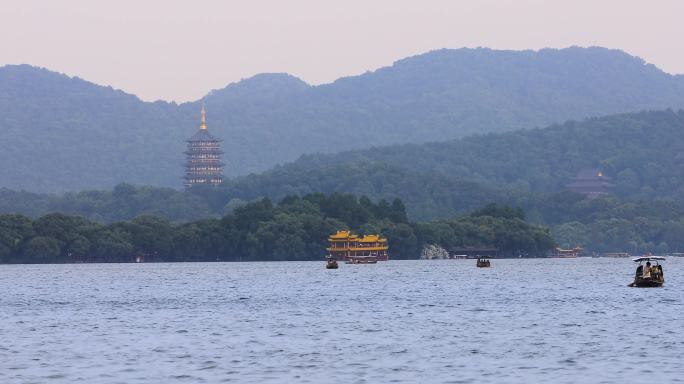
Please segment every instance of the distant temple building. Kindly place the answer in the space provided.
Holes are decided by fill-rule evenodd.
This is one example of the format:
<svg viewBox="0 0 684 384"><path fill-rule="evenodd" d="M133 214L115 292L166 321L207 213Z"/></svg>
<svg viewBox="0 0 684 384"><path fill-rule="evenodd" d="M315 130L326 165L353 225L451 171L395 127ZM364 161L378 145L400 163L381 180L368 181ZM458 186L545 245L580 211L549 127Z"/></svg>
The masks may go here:
<svg viewBox="0 0 684 384"><path fill-rule="evenodd" d="M603 172L597 169L584 169L577 174L566 187L567 188L577 193L583 194L589 198L597 198L612 195L612 190L614 186L611 182L611 178L604 175Z"/></svg>
<svg viewBox="0 0 684 384"><path fill-rule="evenodd" d="M201 114L201 124L197 133L187 140L187 151L185 152L187 159L185 165L185 169L184 184L186 188L190 188L196 185L220 185L223 180L223 168L224 164L220 161L222 152L220 148L221 140L215 137L208 132L206 121L206 112L204 107L202 107Z"/></svg>

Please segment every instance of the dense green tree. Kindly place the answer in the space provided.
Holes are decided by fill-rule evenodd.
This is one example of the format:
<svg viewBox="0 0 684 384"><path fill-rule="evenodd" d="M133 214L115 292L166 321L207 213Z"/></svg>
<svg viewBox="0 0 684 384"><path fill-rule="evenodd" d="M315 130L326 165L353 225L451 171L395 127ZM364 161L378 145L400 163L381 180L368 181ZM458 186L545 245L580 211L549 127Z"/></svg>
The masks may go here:
<svg viewBox="0 0 684 384"><path fill-rule="evenodd" d="M65 261L61 257L60 248L61 244L58 240L50 237L42 236L36 236L27 241L23 248L22 255L20 261L26 263L48 263L61 262Z"/></svg>
<svg viewBox="0 0 684 384"><path fill-rule="evenodd" d="M511 218L482 215L469 215L450 220L443 220L426 223L420 223L416 225L416 231L420 244L435 244L447 248L457 248L471 246L493 246L499 248L504 256L515 256L522 255L538 257L545 256L555 243L547 228L527 223L516 217Z"/></svg>
<svg viewBox="0 0 684 384"><path fill-rule="evenodd" d="M68 244L66 252L67 252L67 256L82 256L89 255L91 250L91 245L90 241L86 237L82 235L77 235L79 236L74 237L72 241Z"/></svg>
<svg viewBox="0 0 684 384"><path fill-rule="evenodd" d="M260 222L272 220L275 214L273 205L270 199L265 198L253 203L237 208L232 216L234 218L235 224L238 228L243 228L249 230L255 230Z"/></svg>
<svg viewBox="0 0 684 384"><path fill-rule="evenodd" d="M10 262L14 256L18 254L24 242L35 236L35 234L31 220L27 217L21 215L11 214L6 215L0 215L0 262Z"/></svg>
<svg viewBox="0 0 684 384"><path fill-rule="evenodd" d="M495 203L490 203L484 207L477 210L470 215L473 217L488 216L497 218L516 219L524 220L525 216L522 208L518 207L500 206Z"/></svg>
<svg viewBox="0 0 684 384"><path fill-rule="evenodd" d="M522 252L536 256L542 255L554 244L547 230L524 222L519 217L466 216L439 222L411 223L407 221L404 204L396 198L390 205L385 199L375 203L367 198L357 199L354 195L334 193L330 195L312 194L302 197L288 196L275 205L268 199L261 199L237 208L221 219L208 219L185 223L176 223L152 215L139 215L132 220L103 224L92 223L82 217L59 214L48 214L33 221L20 215L0 215L0 254L3 262L67 262L73 260L109 262L129 262L139 255L145 254L149 261L321 260L329 235L340 229L350 229L360 234L379 234L389 239L391 258L402 259L417 258L425 244L438 244L446 247L477 245L498 246L508 254ZM517 212L512 207L496 207L495 212ZM129 187L121 187L128 195L135 194ZM662 248L667 246L662 240L658 245ZM650 224L644 221L641 228L645 228Z"/></svg>
<svg viewBox="0 0 684 384"><path fill-rule="evenodd" d="M321 194L308 195L305 199L318 202L321 210L324 216L340 220L355 228L368 221L372 214L369 210L359 203L356 197L350 194L336 193L332 193L328 198ZM379 206L374 209L383 210L383 204L387 205L386 201L381 200Z"/></svg>
<svg viewBox="0 0 684 384"><path fill-rule="evenodd" d="M89 247L89 241L82 235L96 226L81 216L70 216L60 213L53 213L41 217L33 222L33 227L38 236L42 236L49 237L58 241L61 255L67 255L72 248L77 248L76 252L85 251L89 251L85 247Z"/></svg>
<svg viewBox="0 0 684 384"><path fill-rule="evenodd" d="M164 255L165 259L170 257L174 248L173 235L174 228L168 220L153 216L147 215L141 215L129 222L118 223L114 225L130 235L131 242L136 252L153 255Z"/></svg>
<svg viewBox="0 0 684 384"><path fill-rule="evenodd" d="M408 224L404 222L394 222L388 221L381 225L380 234L392 241L391 248L392 257L398 259L414 259L419 255L422 248L422 244L419 244L417 236L416 236L413 228Z"/></svg>
<svg viewBox="0 0 684 384"><path fill-rule="evenodd" d="M579 222L574 221L561 224L553 228L553 233L554 237L561 247L569 248L584 244L584 245L589 244L589 234L586 225Z"/></svg>
<svg viewBox="0 0 684 384"><path fill-rule="evenodd" d="M392 203L391 210L387 217L392 221L398 223L407 223L408 219L405 206L403 202L399 198L395 198Z"/></svg>
<svg viewBox="0 0 684 384"><path fill-rule="evenodd" d="M134 253L134 246L124 233L119 229L109 228L96 231L92 236L92 244L91 248L92 256L98 260L105 261L130 261Z"/></svg>

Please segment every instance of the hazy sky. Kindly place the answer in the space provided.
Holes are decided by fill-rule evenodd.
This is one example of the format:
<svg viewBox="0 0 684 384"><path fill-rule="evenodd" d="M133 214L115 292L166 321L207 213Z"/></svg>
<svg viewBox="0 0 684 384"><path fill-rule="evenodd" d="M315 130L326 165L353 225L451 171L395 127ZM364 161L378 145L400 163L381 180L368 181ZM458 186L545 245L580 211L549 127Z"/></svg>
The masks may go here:
<svg viewBox="0 0 684 384"><path fill-rule="evenodd" d="M312 84L331 82L338 77L357 74L390 64L397 59L438 48L485 47L504 49L537 49L545 47L589 46L597 45L621 49L638 56L670 73L684 73L684 0L544 0L403 1L397 0L289 0L275 1L77 0L2 0L0 7L0 65L25 63L40 66L133 93L145 100L159 99L185 101L198 99L211 90L262 72L288 72Z"/></svg>

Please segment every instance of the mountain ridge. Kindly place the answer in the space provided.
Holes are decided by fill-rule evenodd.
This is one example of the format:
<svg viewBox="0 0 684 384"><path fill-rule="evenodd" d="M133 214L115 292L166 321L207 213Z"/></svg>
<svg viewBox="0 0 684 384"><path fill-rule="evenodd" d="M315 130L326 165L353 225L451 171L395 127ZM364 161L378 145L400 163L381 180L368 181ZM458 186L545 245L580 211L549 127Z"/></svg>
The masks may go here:
<svg viewBox="0 0 684 384"><path fill-rule="evenodd" d="M196 131L201 103L207 106L209 129L223 140L228 177L264 171L277 164L293 161L303 154L317 152L329 153L379 146L455 139L476 133L498 132L541 126L570 119L647 109L684 108L684 77L670 75L640 59L620 51L601 48L573 48L532 51L503 51L465 48L456 50L443 49L399 60L392 65L356 76L343 77L329 84L311 85L289 74L261 74L210 92L198 101L177 104L163 101L147 102L123 91L39 69L29 71L27 66L0 68L0 144L5 150L0 155L0 187L52 192L111 187L120 182L176 187L181 185L184 140Z"/></svg>
<svg viewBox="0 0 684 384"><path fill-rule="evenodd" d="M295 161L260 174L242 177L230 182L227 187L228 195L246 199L255 198L259 192L276 200L290 194L304 194L319 190L326 193L345 192L385 199L400 198L406 202L412 214L439 217L440 212L449 215L476 208L477 204L465 203L457 200L491 201L515 204L515 200L525 195L563 192L567 183L583 168L599 168L615 182L615 194L620 198L647 201L665 199L684 206L684 110L667 110L612 115L557 124L542 128L471 136L443 142L399 145L328 154L306 154ZM355 171L361 180L355 180Z"/></svg>

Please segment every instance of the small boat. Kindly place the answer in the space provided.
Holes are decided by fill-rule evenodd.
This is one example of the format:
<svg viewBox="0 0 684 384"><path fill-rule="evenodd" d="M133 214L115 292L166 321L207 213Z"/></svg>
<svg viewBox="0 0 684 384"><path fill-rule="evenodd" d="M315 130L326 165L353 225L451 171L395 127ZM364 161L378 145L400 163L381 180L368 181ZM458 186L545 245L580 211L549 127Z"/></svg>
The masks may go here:
<svg viewBox="0 0 684 384"><path fill-rule="evenodd" d="M612 258L626 258L630 256L629 253L625 252L608 252L610 253L605 253L605 257Z"/></svg>
<svg viewBox="0 0 684 384"><path fill-rule="evenodd" d="M549 257L554 258L576 258L583 255L584 249L579 245L575 247L570 249L565 249L558 247L554 249Z"/></svg>
<svg viewBox="0 0 684 384"><path fill-rule="evenodd" d="M658 263L665 260L665 258L661 256L652 256L648 255L633 259L634 262L640 263L636 270L634 281L627 286L632 287L661 287L664 283L663 267ZM651 261L654 261L654 265L651 265Z"/></svg>
<svg viewBox="0 0 684 384"><path fill-rule="evenodd" d="M346 264L375 264L378 262L378 258L375 256L349 256L346 262Z"/></svg>
<svg viewBox="0 0 684 384"><path fill-rule="evenodd" d="M477 260L476 266L479 268L487 268L491 266L489 258L485 257L478 257Z"/></svg>
<svg viewBox="0 0 684 384"><path fill-rule="evenodd" d="M326 264L326 269L338 269L339 267L336 259L332 258L328 258Z"/></svg>

